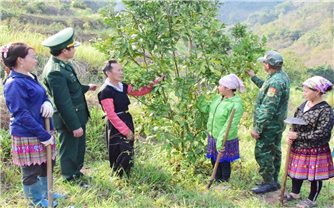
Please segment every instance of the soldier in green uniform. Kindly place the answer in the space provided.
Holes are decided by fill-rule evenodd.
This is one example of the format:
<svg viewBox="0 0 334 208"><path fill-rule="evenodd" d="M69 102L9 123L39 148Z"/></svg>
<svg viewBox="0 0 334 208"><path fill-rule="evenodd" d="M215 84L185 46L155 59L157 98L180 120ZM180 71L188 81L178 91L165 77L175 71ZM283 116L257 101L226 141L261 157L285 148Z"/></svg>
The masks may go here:
<svg viewBox="0 0 334 208"><path fill-rule="evenodd" d="M277 190L280 188L278 181L278 176L281 164L281 142L282 134L285 128L284 121L287 115L290 86L289 76L282 70L283 58L277 51L268 51L265 55L257 60L262 63L265 70L269 75L266 81L264 81L257 77L251 69L248 73L251 77L251 79L260 89L259 93L257 97L254 112L254 116L253 129L251 133L251 136L256 139L255 154L256 160L260 167L259 172L263 179L263 183L251 190L255 193L259 194Z"/></svg>
<svg viewBox="0 0 334 208"><path fill-rule="evenodd" d="M96 85L92 84L86 85L82 85L78 79L75 71L70 61L73 57L75 53L75 48L81 44L74 41L74 28L67 28L44 40L43 45L50 48L50 52L52 55L44 68L43 73L44 84L47 88L56 108L56 111L53 117L55 127L59 135L60 145L60 150L59 150L61 170L62 175L66 181L74 181L83 176L83 173L80 171L84 163L84 156L86 147L85 128L87 122L89 118L89 113L84 93L85 94L88 90L96 91Z"/></svg>

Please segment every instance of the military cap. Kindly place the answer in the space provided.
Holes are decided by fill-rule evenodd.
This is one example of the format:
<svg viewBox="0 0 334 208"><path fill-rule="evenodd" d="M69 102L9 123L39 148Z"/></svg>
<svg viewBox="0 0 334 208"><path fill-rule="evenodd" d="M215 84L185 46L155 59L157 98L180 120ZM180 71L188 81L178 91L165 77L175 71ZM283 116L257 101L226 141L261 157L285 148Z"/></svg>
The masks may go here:
<svg viewBox="0 0 334 208"><path fill-rule="evenodd" d="M262 57L258 58L257 61L262 63L266 63L270 65L275 67L278 66L282 66L283 64L283 58L280 53L279 53L275 51L269 51L267 52L266 53L264 57Z"/></svg>
<svg viewBox="0 0 334 208"><path fill-rule="evenodd" d="M70 47L76 47L80 45L80 43L75 41L74 40L74 29L70 27L68 28L66 28L51 36L42 42L42 46L43 45L50 48L52 52L53 51L56 51L64 49Z"/></svg>

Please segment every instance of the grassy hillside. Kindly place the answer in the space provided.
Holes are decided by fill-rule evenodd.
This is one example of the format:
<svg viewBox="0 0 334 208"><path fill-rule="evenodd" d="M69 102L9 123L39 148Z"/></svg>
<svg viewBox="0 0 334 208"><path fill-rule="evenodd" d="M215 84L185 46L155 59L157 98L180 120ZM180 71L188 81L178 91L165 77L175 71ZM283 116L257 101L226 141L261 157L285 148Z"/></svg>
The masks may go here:
<svg viewBox="0 0 334 208"><path fill-rule="evenodd" d="M39 75L50 55L48 48L42 46L41 42L49 36L67 27L75 27L75 40L79 41L83 44L77 50L74 61L76 67L79 73L80 77L88 81L90 76L87 76L87 72L96 74L108 57L96 49L94 45L100 34L108 32L97 12L98 9L106 4L105 2L94 1L90 1L86 4L79 1L23 1L15 0L11 1L0 1L0 34L0 46L7 43L19 41L24 42L33 47L37 51L39 64L36 70Z"/></svg>
<svg viewBox="0 0 334 208"><path fill-rule="evenodd" d="M240 207L244 208L255 207L280 207L278 201L278 191L260 196L252 194L250 190L255 184L261 180L258 171L258 166L254 157L254 150L255 140L250 137L250 126L240 125L239 132L241 159L232 164L232 174L230 182L219 185L215 183L210 191L205 188L212 170L210 161L206 160L204 155L198 155L199 160L195 163L189 163L179 154L172 154L164 147L167 143L163 137L159 138L155 135L147 135L144 139L137 132L135 146L135 164L130 179L120 179L113 174L109 166L104 135L104 122L101 109L98 105L95 92L91 92L87 95L91 116L87 128L87 150L83 172L90 177L90 189L83 189L76 185L70 185L62 182L60 174L59 160L56 164L54 174L55 182L54 189L59 192L66 193L69 198L59 202L59 207L91 208L110 207L122 208L129 207L141 208L154 207L174 207L197 208ZM108 57L94 48L94 41L100 34L108 32L109 29L104 27L96 11L106 2L97 0L83 1L52 1L52 3L43 3L49 1L24 1L14 0L9 4L2 4L6 1L0 1L1 7L0 45L14 41L23 41L34 47L39 55L39 65L36 71L40 73L49 55L48 50L39 44L48 35L68 26L74 26L77 32L77 39L84 43L77 50L75 62L77 71L79 71L80 79L84 82L93 81L101 85L101 77L97 76L99 68ZM12 164L10 155L11 141L8 131L0 125L0 207L12 208L21 207L27 207L27 202L24 198L20 177L20 169ZM325 182L318 200L318 207L333 207L334 195L334 179ZM302 101L301 91L292 88L288 114L291 116L296 108ZM134 102L130 107L138 132L143 118L142 113L143 109L140 104ZM303 65L296 54L285 53L291 57L287 63L287 68L296 69ZM8 125L8 118L3 116L6 109L1 95L0 102L0 124ZM302 197L306 199L309 189L309 183L305 182L302 191ZM284 162L286 145L284 140L282 146ZM326 97L334 102L334 93ZM293 79L297 78L301 73L296 70ZM295 206L295 202L289 202L287 207ZM269 25L281 17L277 17L273 22L263 21ZM288 180L288 190L292 186ZM249 89L255 89L254 84ZM0 92L2 92L2 85L0 85ZM330 146L334 145L333 139ZM244 119L252 119L248 117Z"/></svg>
<svg viewBox="0 0 334 208"><path fill-rule="evenodd" d="M234 2L226 1L222 9L222 13L223 21L230 19L227 17L234 17L231 22L232 24L240 21L248 25L252 31L260 36L267 36L267 47L271 49L275 49L287 54L291 54L301 59L306 67L311 67L328 64L334 68L333 55L334 57L333 46L333 8L334 4L330 1L294 1L286 0L271 2L272 1ZM253 5L249 7L245 7L249 4Z"/></svg>
<svg viewBox="0 0 334 208"><path fill-rule="evenodd" d="M257 172L257 165L254 158L254 140L250 138L247 128L241 126L239 135L240 139L241 160L233 163L231 182L219 185L215 183L210 191L205 189L211 172L211 165L209 161L204 159L204 154L201 160L195 164L186 163L178 154L169 158L166 149L161 148L161 143L152 134L149 139L140 138L135 145L135 165L130 178L122 180L113 175L106 159L106 152L103 134L103 125L102 114L99 108L92 108L91 112L92 118L89 122L88 126L86 163L83 171L91 178L89 189L83 189L76 185L71 185L61 182L58 160L54 173L55 179L54 190L67 194L68 198L60 202L59 207L68 207L72 206L81 208L120 207L133 207L137 208L156 207L183 207L187 208L200 207L216 208L223 207L240 207L244 208L255 207L279 207L278 198L278 192L258 196L251 193L250 190L260 178ZM2 147L0 151L0 155L3 159L0 164L1 184L1 193L0 201L1 207L25 207L27 202L23 197L18 168L12 165L9 158L10 142L7 132L0 131L2 138ZM325 182L319 200L319 207L331 207L334 199L334 180ZM140 109L136 105L131 108L134 118L140 117ZM309 183L305 182L302 191L302 196L306 197L308 193ZM294 92L294 102L299 103L300 96ZM293 206L295 202L289 202L288 206ZM285 141L282 149L286 149ZM289 180L288 185L289 190L291 185Z"/></svg>

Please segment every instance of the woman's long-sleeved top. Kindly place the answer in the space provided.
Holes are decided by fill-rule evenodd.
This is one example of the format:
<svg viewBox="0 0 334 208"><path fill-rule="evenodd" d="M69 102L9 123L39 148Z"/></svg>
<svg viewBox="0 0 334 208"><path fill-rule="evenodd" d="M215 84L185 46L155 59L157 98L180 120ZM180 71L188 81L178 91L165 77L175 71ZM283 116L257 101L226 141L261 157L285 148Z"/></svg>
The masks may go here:
<svg viewBox="0 0 334 208"><path fill-rule="evenodd" d="M49 139L51 135L45 130L44 118L42 116L40 111L42 105L45 101L49 101L46 91L43 87L38 81L36 76L32 74L31 76L16 72L12 69L11 72L7 78L4 83L4 93L6 104L11 115L10 122L10 134L15 136L22 137L37 137L41 141L45 141Z"/></svg>
<svg viewBox="0 0 334 208"><path fill-rule="evenodd" d="M222 147L222 143L228 124L229 117L233 108L236 109L227 140L231 140L237 138L238 134L238 125L241 119L243 112L243 106L241 98L237 95L230 98L223 98L219 94L212 99L210 106L204 104L200 104L201 112L209 111L209 116L207 124L207 130L209 134L213 136L216 140L216 146L219 151Z"/></svg>
<svg viewBox="0 0 334 208"><path fill-rule="evenodd" d="M307 102L305 102L297 108L297 110L295 113L295 117L302 118L308 125L294 125L294 130L298 135L297 139L294 141L293 146L295 148L306 148L319 147L324 145L329 142L334 123L334 116L333 111L331 107L327 102L323 101L315 105L305 112L304 111L305 106Z"/></svg>
<svg viewBox="0 0 334 208"><path fill-rule="evenodd" d="M126 137L129 132L134 130L133 123L131 115L127 112L129 108L130 102L128 95L135 96L142 96L151 92L156 81L149 86L146 86L134 91L132 86L125 83L120 83L116 86L112 85L107 78L98 95L98 98L103 110L106 114L109 121L116 130L113 134L120 134Z"/></svg>

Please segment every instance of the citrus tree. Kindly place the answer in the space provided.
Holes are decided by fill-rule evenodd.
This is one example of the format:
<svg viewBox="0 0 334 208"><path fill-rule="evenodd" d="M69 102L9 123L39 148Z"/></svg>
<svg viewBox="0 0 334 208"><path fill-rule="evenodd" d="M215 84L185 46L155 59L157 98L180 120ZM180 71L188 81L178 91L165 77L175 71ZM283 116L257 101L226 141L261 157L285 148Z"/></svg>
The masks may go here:
<svg viewBox="0 0 334 208"><path fill-rule="evenodd" d="M136 119L137 126L141 134L154 135L159 139L164 141L165 147L170 149L170 153L176 153L192 161L202 156L205 150L205 133L207 118L207 114L200 111L197 104L201 100L209 101L211 95L216 93L215 88L221 76L234 73L244 79L246 78L246 71L263 51L263 45L266 40L261 40L247 31L245 26L239 24L229 29L220 21L216 18L217 10L220 5L219 1L205 1L149 0L147 1L124 1L125 9L118 12L114 11L112 6L105 8L101 13L110 29L107 36L97 44L100 50L110 55L110 57L119 60L123 65L126 77L126 82L138 87L148 84L157 76L162 74L166 75L166 80L158 85L150 95L137 99L142 106L142 117ZM246 101L254 98L254 91L243 96ZM250 104L245 108L251 108Z"/></svg>

